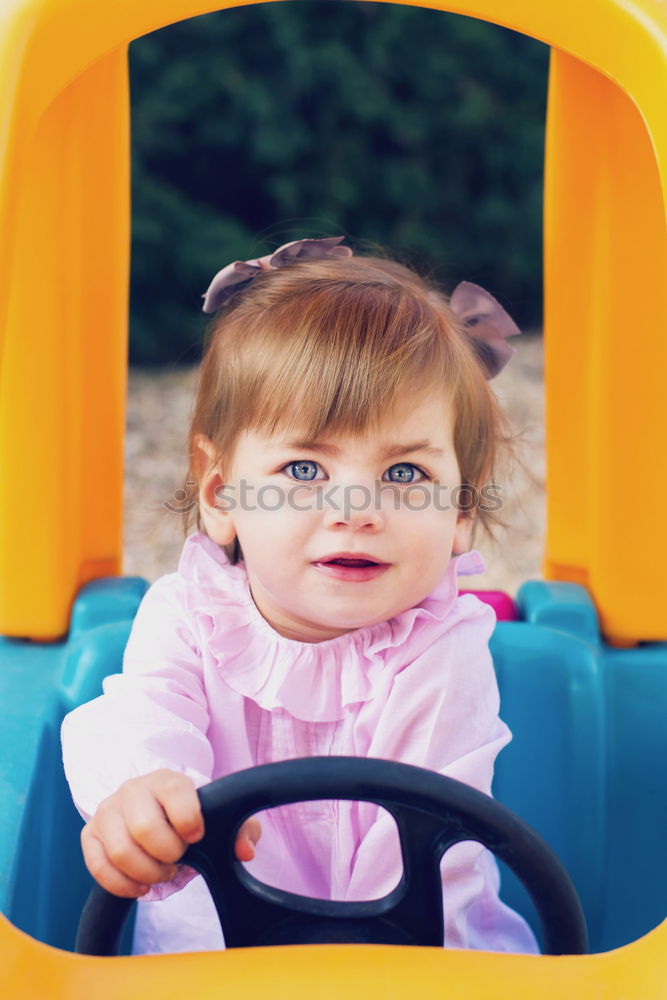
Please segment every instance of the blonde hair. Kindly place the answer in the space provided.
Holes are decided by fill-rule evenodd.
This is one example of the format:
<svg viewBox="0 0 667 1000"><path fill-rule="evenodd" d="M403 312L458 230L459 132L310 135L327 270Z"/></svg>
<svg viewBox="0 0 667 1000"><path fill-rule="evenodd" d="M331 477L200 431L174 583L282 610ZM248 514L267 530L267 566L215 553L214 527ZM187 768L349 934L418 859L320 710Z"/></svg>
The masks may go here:
<svg viewBox="0 0 667 1000"><path fill-rule="evenodd" d="M453 401L454 443L462 483L477 490L496 475L500 453L510 440L505 417L466 334L444 297L406 266L379 256L306 260L259 273L220 310L209 328L188 439L189 466L182 490L187 500L197 500L196 436L207 435L217 451L212 463L224 470L242 431L251 429L268 434L297 427L312 441L328 433L357 434L377 425L402 392L421 392L437 387ZM501 523L495 511L478 505L475 518L491 536L493 523ZM196 510L196 529L203 530L198 503L188 502L183 531L187 536ZM232 563L242 555L237 539L225 549Z"/></svg>

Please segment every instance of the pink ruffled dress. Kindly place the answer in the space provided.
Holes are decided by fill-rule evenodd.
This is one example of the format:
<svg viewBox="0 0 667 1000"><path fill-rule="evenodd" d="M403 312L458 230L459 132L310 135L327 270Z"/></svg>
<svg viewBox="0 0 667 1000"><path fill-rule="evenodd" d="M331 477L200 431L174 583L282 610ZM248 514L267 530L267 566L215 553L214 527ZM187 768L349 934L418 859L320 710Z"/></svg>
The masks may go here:
<svg viewBox="0 0 667 1000"><path fill-rule="evenodd" d="M201 532L186 539L177 572L162 577L149 588L138 610L124 654L123 673L106 678L103 695L69 713L62 725L64 767L76 806L86 820L125 780L163 767L189 774L197 787L230 773L256 765L304 756L345 755L391 759L435 770L490 793L495 755L512 737L498 715L499 696L488 643L495 621L494 612L472 594L458 595L457 574L480 572L485 566L476 551L452 558L440 585L421 603L385 622L361 628L315 644L284 638L263 618L253 601L244 564L231 565L222 549ZM259 814L263 832L248 870L265 883L305 895L342 900L378 899L396 886L403 868L394 818L374 804L343 801L318 801L290 805ZM493 856L475 843L464 843L447 852L442 864L446 946L535 953L537 944L527 924L498 898L499 874ZM184 867L172 882L154 886L138 905L134 945L135 954L220 949L225 944L210 896L201 877Z"/></svg>

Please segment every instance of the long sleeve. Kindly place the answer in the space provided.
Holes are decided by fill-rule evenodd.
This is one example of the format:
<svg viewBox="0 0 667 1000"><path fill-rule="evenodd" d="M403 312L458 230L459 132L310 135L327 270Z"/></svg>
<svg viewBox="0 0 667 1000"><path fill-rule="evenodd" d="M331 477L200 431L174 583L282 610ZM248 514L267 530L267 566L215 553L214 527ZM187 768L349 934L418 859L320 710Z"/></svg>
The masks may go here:
<svg viewBox="0 0 667 1000"><path fill-rule="evenodd" d="M64 719L61 732L64 768L76 807L86 821L92 817L103 800L117 790L125 780L166 767L187 774L198 787L211 781L214 754L207 738L209 719L202 675L201 657L171 587L165 584L169 578L164 578L148 590L138 610L124 654L123 673L110 676L103 683L103 695L69 713ZM182 870L174 882L153 888L148 898L158 898L181 886L193 876L190 870Z"/></svg>

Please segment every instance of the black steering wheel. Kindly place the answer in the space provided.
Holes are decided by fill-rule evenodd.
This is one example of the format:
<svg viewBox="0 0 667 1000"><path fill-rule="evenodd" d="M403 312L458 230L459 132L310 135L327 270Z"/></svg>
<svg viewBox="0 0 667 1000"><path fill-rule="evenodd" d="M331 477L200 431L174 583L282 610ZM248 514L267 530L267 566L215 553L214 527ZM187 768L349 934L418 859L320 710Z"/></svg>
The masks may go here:
<svg viewBox="0 0 667 1000"><path fill-rule="evenodd" d="M564 868L540 836L506 807L469 786L426 769L386 760L348 757L315 757L290 760L239 771L198 789L205 825L205 836L187 849L180 861L202 873L215 904L227 947L335 942L441 946L444 938L443 901L440 861L443 853L457 842L475 840L490 850L517 875L534 901L542 925L544 954L581 954L587 951L587 930L578 896ZM378 900L347 902L313 899L268 886L251 876L234 856L235 833L246 818L265 809L295 802L324 799L342 799L375 802L393 815L399 831L404 872L400 882L388 895ZM76 952L94 955L118 955L123 927L135 900L114 896L96 884L83 909L76 942Z"/></svg>

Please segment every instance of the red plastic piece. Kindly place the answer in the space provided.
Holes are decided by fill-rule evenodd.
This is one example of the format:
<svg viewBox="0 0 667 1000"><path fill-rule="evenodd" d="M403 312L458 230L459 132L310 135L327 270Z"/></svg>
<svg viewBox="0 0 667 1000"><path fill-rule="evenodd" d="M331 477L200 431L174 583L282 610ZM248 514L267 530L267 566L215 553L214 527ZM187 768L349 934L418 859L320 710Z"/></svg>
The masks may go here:
<svg viewBox="0 0 667 1000"><path fill-rule="evenodd" d="M504 592L495 590L461 590L461 594L468 593L472 593L482 601L490 605L494 610L499 621L511 621L518 620L519 617L514 599Z"/></svg>

